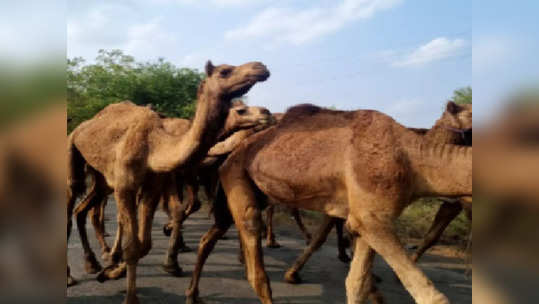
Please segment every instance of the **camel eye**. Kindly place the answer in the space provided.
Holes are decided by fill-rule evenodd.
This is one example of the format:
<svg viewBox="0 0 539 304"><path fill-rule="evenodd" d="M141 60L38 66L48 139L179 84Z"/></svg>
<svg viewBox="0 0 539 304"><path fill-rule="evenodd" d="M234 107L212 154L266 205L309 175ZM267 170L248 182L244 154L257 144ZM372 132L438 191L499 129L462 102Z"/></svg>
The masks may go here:
<svg viewBox="0 0 539 304"><path fill-rule="evenodd" d="M232 71L231 69L224 69L220 71L220 76L223 77L228 77Z"/></svg>
<svg viewBox="0 0 539 304"><path fill-rule="evenodd" d="M243 108L241 109L237 109L236 111L239 115L243 115L246 114L247 110Z"/></svg>

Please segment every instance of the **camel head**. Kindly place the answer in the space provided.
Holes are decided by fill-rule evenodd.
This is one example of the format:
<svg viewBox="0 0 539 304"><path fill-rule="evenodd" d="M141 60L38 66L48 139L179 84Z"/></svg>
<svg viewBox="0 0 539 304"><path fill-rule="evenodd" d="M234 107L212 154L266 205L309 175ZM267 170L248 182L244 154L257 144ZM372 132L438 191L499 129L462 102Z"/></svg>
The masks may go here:
<svg viewBox="0 0 539 304"><path fill-rule="evenodd" d="M262 129L272 124L274 120L269 110L263 107L246 106L243 102L239 101L232 102L233 103L226 120L224 129L228 131L251 128L253 127Z"/></svg>
<svg viewBox="0 0 539 304"><path fill-rule="evenodd" d="M446 106L446 109L441 118L440 122L443 126L461 130L466 131L472 129L472 104L463 105L459 105L453 102L454 101L449 101Z"/></svg>
<svg viewBox="0 0 539 304"><path fill-rule="evenodd" d="M222 97L229 99L235 98L243 95L248 92L251 87L256 83L260 81L265 81L270 75L270 73L266 66L259 62L252 62L237 66L223 64L223 65L214 66L211 61L208 61L205 68L206 76L205 87Z"/></svg>

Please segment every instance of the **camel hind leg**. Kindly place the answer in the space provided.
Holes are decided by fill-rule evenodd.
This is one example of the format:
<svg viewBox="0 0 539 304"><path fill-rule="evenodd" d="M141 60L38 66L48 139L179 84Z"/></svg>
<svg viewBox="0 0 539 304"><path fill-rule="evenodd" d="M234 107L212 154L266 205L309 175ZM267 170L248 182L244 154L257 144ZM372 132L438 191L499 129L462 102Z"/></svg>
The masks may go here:
<svg viewBox="0 0 539 304"><path fill-rule="evenodd" d="M335 219L329 216L325 216L323 222L320 226L314 238L305 249L301 256L297 258L293 265L286 271L285 276L285 281L291 284L297 284L301 282L301 279L298 273L299 273L307 261L315 251L319 249L326 241L328 236L332 229L335 223Z"/></svg>
<svg viewBox="0 0 539 304"><path fill-rule="evenodd" d="M422 243L418 250L412 255L412 261L417 262L421 256L437 242L449 224L459 215L462 210L461 204L457 202L444 202L440 207L431 226L428 231L424 238Z"/></svg>
<svg viewBox="0 0 539 304"><path fill-rule="evenodd" d="M105 239L106 234L105 230L104 215L105 209L107 202L107 196L104 196L101 202L100 202L89 211L89 215L91 219L95 232L96 238L99 243L101 248L102 258L105 259L109 255L111 250Z"/></svg>
<svg viewBox="0 0 539 304"><path fill-rule="evenodd" d="M351 258L347 254L346 250L350 245L350 241L346 238L344 236L344 220L339 218L335 218L335 225L337 237L338 245L338 259L342 262L347 264L351 262Z"/></svg>
<svg viewBox="0 0 539 304"><path fill-rule="evenodd" d="M85 175L84 168L86 163L82 156L72 142L72 136L69 136L68 141L68 146L66 158L67 158L67 188L66 195L67 209L66 207L67 215L67 244L69 241L72 229L72 220L76 199L84 193L86 188L85 181ZM67 287L73 286L78 282L71 276L69 264L67 267Z"/></svg>
<svg viewBox="0 0 539 304"><path fill-rule="evenodd" d="M94 186L83 200L77 207L75 210L75 215L80 239L83 249L84 253L85 267L86 272L90 274L94 274L101 270L101 266L97 260L93 251L92 250L88 240L86 228L86 221L88 214L89 210L95 208L100 203L102 199L100 195Z"/></svg>
<svg viewBox="0 0 539 304"><path fill-rule="evenodd" d="M303 235L305 239L307 244L309 244L311 242L312 236L308 231L304 224L303 223L300 213L299 209L297 208L291 208L290 212L294 219L296 223Z"/></svg>
<svg viewBox="0 0 539 304"><path fill-rule="evenodd" d="M266 247L271 248L280 248L281 246L275 239L275 235L273 231L273 217L274 213L275 205L269 205L266 209Z"/></svg>
<svg viewBox="0 0 539 304"><path fill-rule="evenodd" d="M186 291L186 304L193 304L198 302L199 293L199 289L198 287L202 270L206 260L216 244L227 231L232 224L233 220L227 205L226 197L222 187L219 187L214 204L213 204L215 224L203 235L200 241L197 257L197 261L193 273L189 288Z"/></svg>

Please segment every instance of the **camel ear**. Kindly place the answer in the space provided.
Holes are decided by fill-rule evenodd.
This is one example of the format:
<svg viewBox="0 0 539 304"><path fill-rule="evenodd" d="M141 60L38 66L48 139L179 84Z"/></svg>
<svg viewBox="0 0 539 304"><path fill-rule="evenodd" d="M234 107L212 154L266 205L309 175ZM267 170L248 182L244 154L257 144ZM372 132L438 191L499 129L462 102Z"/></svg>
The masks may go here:
<svg viewBox="0 0 539 304"><path fill-rule="evenodd" d="M205 71L207 76L210 77L212 74L215 68L216 67L212 64L211 60L208 60L205 67Z"/></svg>
<svg viewBox="0 0 539 304"><path fill-rule="evenodd" d="M244 104L243 100L239 99L236 99L232 101L232 107L234 107L245 106L245 102Z"/></svg>
<svg viewBox="0 0 539 304"><path fill-rule="evenodd" d="M447 102L446 111L452 114L456 114L461 111L462 108L459 105L452 101Z"/></svg>

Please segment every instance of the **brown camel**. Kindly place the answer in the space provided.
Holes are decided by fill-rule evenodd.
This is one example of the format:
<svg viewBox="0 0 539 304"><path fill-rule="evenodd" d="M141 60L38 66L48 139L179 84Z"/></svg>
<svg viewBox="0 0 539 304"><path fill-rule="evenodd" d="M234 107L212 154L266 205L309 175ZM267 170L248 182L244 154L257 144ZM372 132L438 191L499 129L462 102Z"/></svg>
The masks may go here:
<svg viewBox="0 0 539 304"><path fill-rule="evenodd" d="M193 170L205 156L207 152L217 141L219 133L223 128L231 104L231 100L244 94L257 82L266 80L269 76L269 72L263 64L257 62L249 63L239 66L223 65L215 66L209 62L206 66L206 78L199 87L195 117L187 133L177 136L166 131L159 115L148 108L125 102L108 106L94 117L78 126L70 135L68 141L68 239L70 232L70 220L76 198L84 192L84 167L86 163L102 175L108 187L113 190L118 208L119 235L123 235L122 256L127 266L127 291L125 303L134 304L139 302L136 293L136 267L139 259L148 253L151 247L151 227L153 216L163 190L163 182L168 174L176 170ZM140 189L141 194L137 205L137 194ZM68 285L70 279L68 267Z"/></svg>
<svg viewBox="0 0 539 304"><path fill-rule="evenodd" d="M379 253L394 270L417 303L449 303L446 297L436 289L430 281L409 257L393 231L393 222L407 205L416 198L438 196L451 197L472 196L472 148L453 145L434 144L396 122L390 117L377 111L365 110L345 112L322 109L312 105L301 105L289 109L280 124L252 136L240 144L220 168L221 191L216 202L216 223L201 239L197 263L190 286L186 293L188 303L194 302L198 296L199 272L218 239L223 235L234 221L239 231L245 257L247 278L262 303L273 303L267 275L264 270L259 232L261 225L261 210L268 198L277 200L287 205L322 212L334 217L345 219L348 230L356 236L354 256L346 284L348 303L361 303L369 296L379 297L370 274L375 251Z"/></svg>
<svg viewBox="0 0 539 304"><path fill-rule="evenodd" d="M273 232L273 217L275 206L275 204L270 204L266 209L266 247L271 248L279 248L280 244L276 241L275 236ZM339 220L338 224L340 224L337 230L338 244L339 255L338 256L341 261L348 263L350 259L346 253L346 242L343 236L342 229L344 222ZM291 215L294 219L298 227L306 240L307 244L311 243L312 237L303 223L299 210L300 209L294 208L288 208ZM278 122L284 117L284 113L274 113L273 115L274 119Z"/></svg>
<svg viewBox="0 0 539 304"><path fill-rule="evenodd" d="M447 103L446 108L440 119L437 120L431 129L425 129L409 128L433 143L462 145L471 146L472 114L472 105L458 105L451 101ZM439 210L431 227L425 237L422 244L419 248L412 256L412 260L416 263L422 254L436 243L447 226L460 212L465 207L471 213L471 204L458 200L445 198ZM299 273L312 254L324 244L333 226L336 225L337 232L340 230L339 223L342 223L342 219L334 218L326 216L323 222L312 241L302 254L285 273L285 281L292 284L297 284L301 282ZM339 256L344 249L339 249Z"/></svg>
<svg viewBox="0 0 539 304"><path fill-rule="evenodd" d="M86 233L86 217L90 214L97 238L101 246L103 259L111 261L113 265L99 275L97 280L104 281L110 279L116 279L124 274L125 267L122 263L122 269L115 269L120 257L119 240L115 242L112 252L105 240L104 221L104 209L107 201L108 193L101 195L95 192L101 190L106 191L106 186L100 174L91 168L87 168L87 174L93 177L94 183L86 198L81 201L85 202L78 205L74 212L76 219L81 241L84 249L85 263L85 269L89 274L97 273L101 268L90 247ZM181 223L191 214L200 208L200 202L195 199L197 190L196 185L192 180L192 175L181 171L172 173L165 182L164 192L161 199L163 208L170 218L168 226L170 230L168 236L172 235L163 268L166 271L176 276L181 275L182 271L177 262L178 251L184 246L181 231ZM234 101L225 122L225 130L229 130L262 128L272 123L271 114L266 108L258 107L247 107L242 101ZM191 121L184 119L163 117L164 128L172 134L179 135L186 133L190 127ZM183 183L186 184L187 200L183 200ZM97 195L103 198L100 203L94 199L88 199ZM183 182L187 179L191 182Z"/></svg>

